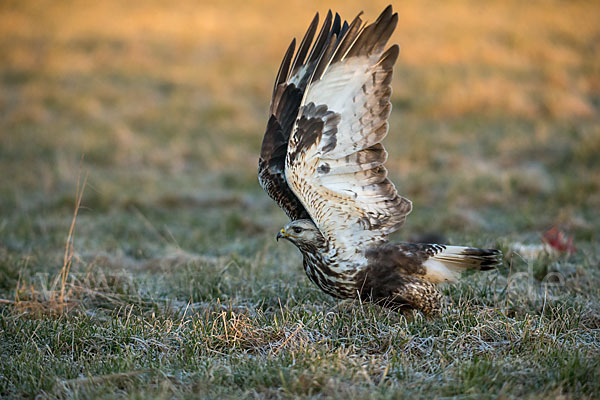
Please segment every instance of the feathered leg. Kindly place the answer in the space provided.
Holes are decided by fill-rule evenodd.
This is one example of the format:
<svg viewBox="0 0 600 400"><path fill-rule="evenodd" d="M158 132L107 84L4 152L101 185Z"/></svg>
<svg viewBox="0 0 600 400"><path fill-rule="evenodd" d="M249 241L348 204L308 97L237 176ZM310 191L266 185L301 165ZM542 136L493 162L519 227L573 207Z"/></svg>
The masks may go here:
<svg viewBox="0 0 600 400"><path fill-rule="evenodd" d="M437 289L436 285L423 279L411 276L405 276L404 279L406 283L395 290L391 299L392 303L401 305L401 308L406 308L406 304L410 308L418 309L427 315L431 315L440 314L442 307L442 293Z"/></svg>
<svg viewBox="0 0 600 400"><path fill-rule="evenodd" d="M442 294L437 288L435 284L417 276L410 275L394 272L388 275L386 279L378 279L377 275L366 275L361 286L358 291L362 300L373 302L381 306L398 310L404 310L417 309L428 315L436 314L440 313L442 306ZM376 272L384 272L377 269Z"/></svg>

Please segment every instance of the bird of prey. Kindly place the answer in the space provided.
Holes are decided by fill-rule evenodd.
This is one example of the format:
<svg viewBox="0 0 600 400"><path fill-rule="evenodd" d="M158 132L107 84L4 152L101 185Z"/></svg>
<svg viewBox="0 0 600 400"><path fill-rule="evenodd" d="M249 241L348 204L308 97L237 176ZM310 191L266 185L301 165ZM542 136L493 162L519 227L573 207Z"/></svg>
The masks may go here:
<svg viewBox="0 0 600 400"><path fill-rule="evenodd" d="M276 236L291 241L302 252L304 269L310 280L326 293L338 298L358 298L395 309L417 309L428 315L440 312L442 296L436 285L443 282L454 281L462 271L491 269L501 262L501 253L497 250L435 244L393 243L387 238L402 225L412 208L412 202L398 194L384 166L388 154L381 143L388 132L392 71L399 52L398 45L385 47L397 24L398 16L389 5L372 24L364 24L360 14L350 22L342 22L340 16L328 13L318 34L319 14L315 16L297 50L295 39L289 45L276 77L270 107L270 116L262 144L258 168L259 182L269 196L275 200L291 220Z"/></svg>

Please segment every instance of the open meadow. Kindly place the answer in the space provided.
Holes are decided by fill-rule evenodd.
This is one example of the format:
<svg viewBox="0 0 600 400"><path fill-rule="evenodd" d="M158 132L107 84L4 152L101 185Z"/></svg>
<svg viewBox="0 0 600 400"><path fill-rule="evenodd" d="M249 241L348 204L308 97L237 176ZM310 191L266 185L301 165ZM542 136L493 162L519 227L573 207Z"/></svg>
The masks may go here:
<svg viewBox="0 0 600 400"><path fill-rule="evenodd" d="M413 201L414 210L394 239L403 241L424 233L440 233L450 243L503 249L506 261L498 270L468 275L456 285L443 287L448 304L439 318L427 319L417 312L402 314L366 304L334 300L309 282L301 266L301 254L289 242L276 243L275 236L287 218L257 184L256 168L274 77L289 40L301 37L315 12L328 12L320 1L97 1L3 0L0 4L0 397L15 398L461 398L547 399L600 398L600 23L600 1L404 1L394 4L400 20L392 41L402 48L394 73L387 169L399 192ZM365 19L373 22L387 1L331 1L327 5L349 20L363 9ZM542 235L554 226L573 242L562 253L542 244Z"/></svg>

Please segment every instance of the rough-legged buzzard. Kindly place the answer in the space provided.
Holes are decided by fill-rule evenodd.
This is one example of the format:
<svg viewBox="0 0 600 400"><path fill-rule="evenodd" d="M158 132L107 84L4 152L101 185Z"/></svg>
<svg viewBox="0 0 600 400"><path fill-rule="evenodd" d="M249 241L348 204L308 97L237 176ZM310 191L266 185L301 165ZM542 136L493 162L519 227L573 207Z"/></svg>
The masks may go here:
<svg viewBox="0 0 600 400"><path fill-rule="evenodd" d="M297 246L304 258L304 268L311 281L328 294L340 298L358 298L394 308L415 308L429 314L440 311L441 295L435 284L455 280L462 271L469 269L487 270L501 262L501 254L498 250L431 244L390 243L387 236L398 229L412 209L411 202L398 194L384 166L388 154L381 143L388 132L392 71L399 52L398 46L385 47L397 24L398 16L389 5L374 23L364 25L359 14L350 24L329 12L318 34L318 13L314 18L297 50L294 38L282 61L274 86L269 119L262 145L258 172L260 184L292 220L278 233L277 238L285 238Z"/></svg>

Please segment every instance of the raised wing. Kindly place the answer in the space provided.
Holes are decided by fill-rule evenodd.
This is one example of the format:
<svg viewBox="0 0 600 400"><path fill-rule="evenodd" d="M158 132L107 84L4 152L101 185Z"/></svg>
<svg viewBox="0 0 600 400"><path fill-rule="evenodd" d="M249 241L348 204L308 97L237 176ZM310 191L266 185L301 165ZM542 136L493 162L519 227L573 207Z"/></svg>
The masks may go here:
<svg viewBox="0 0 600 400"><path fill-rule="evenodd" d="M310 219L310 215L300 201L287 184L284 170L289 139L298 115L307 86L318 65L322 55L329 43L335 43L338 37L348 29L348 23L342 24L338 14L334 20L330 11L324 22L321 30L311 49L311 44L317 29L319 18L317 14L311 23L295 55L295 38L290 45L282 62L274 86L270 110L270 115L263 141L259 160L258 171L259 182L264 189L286 213L290 219L294 220L303 218Z"/></svg>
<svg viewBox="0 0 600 400"><path fill-rule="evenodd" d="M398 229L412 208L410 201L398 195L394 186L387 178L387 171L383 165L388 155L380 143L389 130L387 121L391 108L390 102L392 70L400 49L395 45L384 52L385 46L397 24L398 17L389 5L374 23L364 26L358 15L342 39L323 54L303 98L301 111L288 146L285 171L288 184L324 235L340 250L353 253L368 245L386 241L388 234Z"/></svg>

